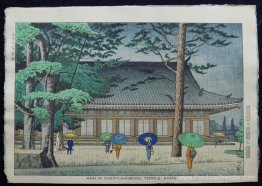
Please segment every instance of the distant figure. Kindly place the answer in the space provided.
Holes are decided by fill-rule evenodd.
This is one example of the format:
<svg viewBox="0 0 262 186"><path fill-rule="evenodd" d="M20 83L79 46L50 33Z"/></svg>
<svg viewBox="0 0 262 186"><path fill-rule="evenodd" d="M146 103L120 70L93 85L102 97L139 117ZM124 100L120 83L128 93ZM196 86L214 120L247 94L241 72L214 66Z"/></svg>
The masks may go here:
<svg viewBox="0 0 262 186"><path fill-rule="evenodd" d="M108 153L110 152L110 148L112 144L112 142L108 140L106 141L104 141L105 148L105 152Z"/></svg>
<svg viewBox="0 0 262 186"><path fill-rule="evenodd" d="M71 152L73 149L74 144L72 139L69 139L67 142L68 147L67 150L67 154L70 154L71 156Z"/></svg>
<svg viewBox="0 0 262 186"><path fill-rule="evenodd" d="M55 147L55 151L58 151L60 143L58 142L60 142L59 137L60 139L59 131L56 136L56 142Z"/></svg>
<svg viewBox="0 0 262 186"><path fill-rule="evenodd" d="M191 147L188 147L186 152L186 156L187 162L188 171L191 172L193 160L195 157L197 153L196 152L195 148Z"/></svg>
<svg viewBox="0 0 262 186"><path fill-rule="evenodd" d="M215 147L218 145L219 141L218 137L217 139L216 137L215 143Z"/></svg>
<svg viewBox="0 0 262 186"><path fill-rule="evenodd" d="M121 148L121 144L115 144L114 147L116 154L117 161L119 159Z"/></svg>
<svg viewBox="0 0 262 186"><path fill-rule="evenodd" d="M110 154L113 152L114 148L113 143L111 143L109 150Z"/></svg>
<svg viewBox="0 0 262 186"><path fill-rule="evenodd" d="M148 161L149 161L153 152L153 146L151 142L152 140L152 138L148 137L146 137L148 138L144 140L148 142L146 146L147 157Z"/></svg>

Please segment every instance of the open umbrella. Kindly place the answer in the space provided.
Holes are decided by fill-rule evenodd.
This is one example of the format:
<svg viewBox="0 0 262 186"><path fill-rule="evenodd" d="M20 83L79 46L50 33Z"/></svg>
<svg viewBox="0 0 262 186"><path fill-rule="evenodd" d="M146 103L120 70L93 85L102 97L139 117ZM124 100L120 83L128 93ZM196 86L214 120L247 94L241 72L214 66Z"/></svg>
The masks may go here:
<svg viewBox="0 0 262 186"><path fill-rule="evenodd" d="M178 138L181 144L185 146L190 147L196 148L201 147L204 145L204 138L201 136L199 134L186 132L187 133L183 133L178 136Z"/></svg>
<svg viewBox="0 0 262 186"><path fill-rule="evenodd" d="M103 132L105 133L100 134L99 139L103 141L109 141L112 136L112 133L111 133Z"/></svg>
<svg viewBox="0 0 262 186"><path fill-rule="evenodd" d="M143 145L147 145L148 143L147 139L151 138L151 144L153 145L157 143L158 139L159 138L155 135L157 134L151 133L144 133L142 134L138 137L138 139L139 143Z"/></svg>
<svg viewBox="0 0 262 186"><path fill-rule="evenodd" d="M69 139L78 138L78 136L77 135L70 132L65 134L64 133L64 137Z"/></svg>
<svg viewBox="0 0 262 186"><path fill-rule="evenodd" d="M216 132L212 134L213 136L218 137L225 137L224 133L218 132Z"/></svg>
<svg viewBox="0 0 262 186"><path fill-rule="evenodd" d="M116 133L118 134L114 134L111 138L112 143L117 144L125 144L128 140L128 139L124 134Z"/></svg>

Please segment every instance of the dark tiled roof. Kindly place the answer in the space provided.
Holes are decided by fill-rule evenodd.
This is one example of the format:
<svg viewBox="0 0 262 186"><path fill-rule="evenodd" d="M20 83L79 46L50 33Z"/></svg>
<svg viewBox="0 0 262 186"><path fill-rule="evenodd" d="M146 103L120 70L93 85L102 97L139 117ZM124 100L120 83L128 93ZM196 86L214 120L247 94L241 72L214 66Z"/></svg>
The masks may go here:
<svg viewBox="0 0 262 186"><path fill-rule="evenodd" d="M111 88L109 93L107 97L103 98L96 98L92 104L101 105L174 105L175 99L175 92L176 86L174 82L176 77L175 78L175 74L166 68L163 63L157 62L129 62L118 67L105 69L99 72L101 76L110 78L111 77L121 77L123 81L116 86ZM238 103L243 100L240 98L232 98L206 91L201 89L187 66L185 73L185 90L184 105L222 105ZM138 86L132 86L132 84L138 84ZM143 80L145 82L143 85Z"/></svg>

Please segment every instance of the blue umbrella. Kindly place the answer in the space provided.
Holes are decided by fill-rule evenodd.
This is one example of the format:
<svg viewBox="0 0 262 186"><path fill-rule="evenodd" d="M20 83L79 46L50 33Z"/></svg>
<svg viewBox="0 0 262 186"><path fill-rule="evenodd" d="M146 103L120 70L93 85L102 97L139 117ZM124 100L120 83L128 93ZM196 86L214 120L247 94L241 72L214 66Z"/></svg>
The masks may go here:
<svg viewBox="0 0 262 186"><path fill-rule="evenodd" d="M116 133L118 134L114 134L111 138L112 143L117 144L123 144L127 142L128 140L128 139L124 134Z"/></svg>
<svg viewBox="0 0 262 186"><path fill-rule="evenodd" d="M138 137L138 139L139 143L143 145L147 145L148 143L146 139L151 138L151 144L153 145L157 143L158 139L158 137L153 133L144 133L142 134Z"/></svg>

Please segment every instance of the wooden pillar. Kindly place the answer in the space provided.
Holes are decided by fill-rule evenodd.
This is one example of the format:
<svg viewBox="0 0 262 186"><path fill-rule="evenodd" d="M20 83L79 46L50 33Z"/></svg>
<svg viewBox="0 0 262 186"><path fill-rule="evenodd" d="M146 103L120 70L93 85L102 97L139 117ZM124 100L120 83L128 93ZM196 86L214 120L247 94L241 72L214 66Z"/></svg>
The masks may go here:
<svg viewBox="0 0 262 186"><path fill-rule="evenodd" d="M112 133L114 134L119 132L117 125L118 125L118 119L113 119L112 122Z"/></svg>
<svg viewBox="0 0 262 186"><path fill-rule="evenodd" d="M153 134L154 130L154 119L149 119L149 132L152 132Z"/></svg>
<svg viewBox="0 0 262 186"><path fill-rule="evenodd" d="M101 119L98 119L97 117L96 122L96 143L100 142L99 141L99 136L101 132Z"/></svg>
<svg viewBox="0 0 262 186"><path fill-rule="evenodd" d="M98 137L97 132L97 120L95 117L93 120L93 135L94 137Z"/></svg>
<svg viewBox="0 0 262 186"><path fill-rule="evenodd" d="M167 123L168 125L167 129L168 127L168 136L173 136L173 132L172 134L173 129L173 125L174 119L168 119Z"/></svg>
<svg viewBox="0 0 262 186"><path fill-rule="evenodd" d="M153 133L157 134L157 119L153 119Z"/></svg>
<svg viewBox="0 0 262 186"><path fill-rule="evenodd" d="M101 119L97 119L97 126L96 130L97 128L96 135L99 136L101 132Z"/></svg>
<svg viewBox="0 0 262 186"><path fill-rule="evenodd" d="M137 119L134 119L134 131L135 143L137 143L138 131L138 123Z"/></svg>
<svg viewBox="0 0 262 186"><path fill-rule="evenodd" d="M135 119L132 118L130 121L130 135L134 137L135 135Z"/></svg>
<svg viewBox="0 0 262 186"><path fill-rule="evenodd" d="M188 131L193 132L193 119L188 120L190 121L189 124L189 128L190 130Z"/></svg>
<svg viewBox="0 0 262 186"><path fill-rule="evenodd" d="M207 119L204 119L204 134L205 136L209 136L210 134L210 127L209 118L205 118Z"/></svg>
<svg viewBox="0 0 262 186"><path fill-rule="evenodd" d="M192 132L191 121L190 119L185 118L185 132Z"/></svg>

